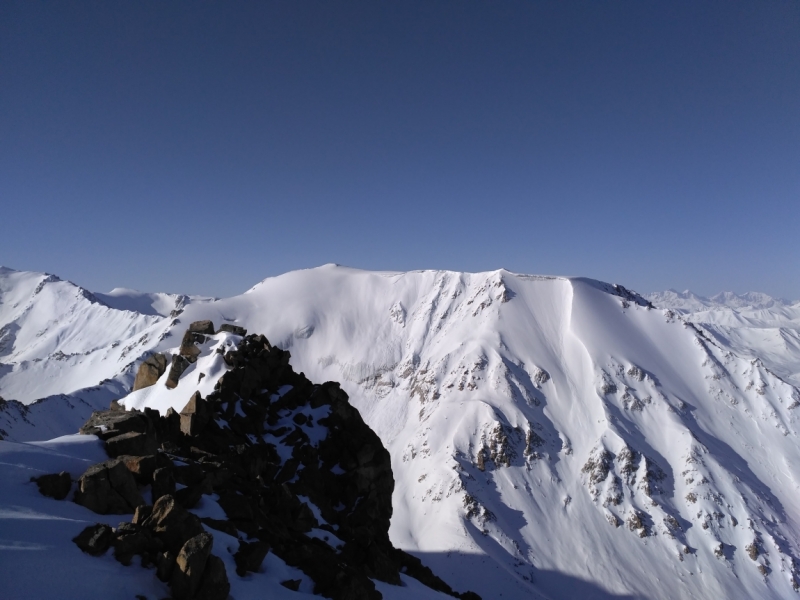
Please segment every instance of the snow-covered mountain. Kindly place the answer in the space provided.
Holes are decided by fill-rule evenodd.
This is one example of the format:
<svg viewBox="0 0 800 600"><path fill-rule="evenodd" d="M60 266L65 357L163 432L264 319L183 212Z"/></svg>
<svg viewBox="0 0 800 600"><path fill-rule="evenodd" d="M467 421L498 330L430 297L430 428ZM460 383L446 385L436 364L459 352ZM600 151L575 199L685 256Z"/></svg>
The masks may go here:
<svg viewBox="0 0 800 600"><path fill-rule="evenodd" d="M798 444L798 330L800 306L786 303L750 307L669 305L669 296L644 298L623 288L587 279L518 275L503 270L473 274L438 271L368 272L330 265L266 279L239 297L185 301L167 313L163 300L149 302L150 314L128 310L141 295L117 293L132 300L126 305L40 274L0 271L0 316L4 342L0 356L0 395L29 405L8 402L0 412L3 436L22 442L76 431L75 421L91 409L127 395L136 365L153 351L175 353L187 324L203 319L242 326L292 353L292 365L314 381L337 380L390 452L395 479L391 541L423 559L440 577L488 598L789 598L800 583L800 448ZM127 396L126 406L181 407L196 389L212 385L221 372L202 371L202 356L170 391L161 382Z"/></svg>

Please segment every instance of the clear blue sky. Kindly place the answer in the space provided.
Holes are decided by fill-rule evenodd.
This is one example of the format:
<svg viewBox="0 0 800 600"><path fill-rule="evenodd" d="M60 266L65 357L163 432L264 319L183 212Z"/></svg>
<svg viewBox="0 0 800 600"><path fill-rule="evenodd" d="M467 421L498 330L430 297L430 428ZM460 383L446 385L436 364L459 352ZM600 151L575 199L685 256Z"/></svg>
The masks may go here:
<svg viewBox="0 0 800 600"><path fill-rule="evenodd" d="M264 277L330 262L370 269L509 270L596 277L644 292L672 287L706 293L755 290L800 299L800 1L411 2L41 2L25 0L0 3L0 265L52 272L100 292L119 286L228 296L243 291Z"/></svg>

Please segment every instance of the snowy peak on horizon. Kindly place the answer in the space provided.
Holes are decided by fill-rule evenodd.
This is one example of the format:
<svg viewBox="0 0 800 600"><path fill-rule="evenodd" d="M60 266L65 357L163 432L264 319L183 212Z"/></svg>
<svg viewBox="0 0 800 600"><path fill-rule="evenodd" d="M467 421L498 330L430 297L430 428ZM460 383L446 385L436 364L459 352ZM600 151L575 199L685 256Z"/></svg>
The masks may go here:
<svg viewBox="0 0 800 600"><path fill-rule="evenodd" d="M646 294L646 298L659 308L667 308L689 312L695 312L707 310L724 308L740 310L745 309L767 309L787 307L799 304L782 298L776 298L761 292L749 292L738 294L729 291L721 292L710 297L705 297L688 290L681 292L672 289L665 291Z"/></svg>

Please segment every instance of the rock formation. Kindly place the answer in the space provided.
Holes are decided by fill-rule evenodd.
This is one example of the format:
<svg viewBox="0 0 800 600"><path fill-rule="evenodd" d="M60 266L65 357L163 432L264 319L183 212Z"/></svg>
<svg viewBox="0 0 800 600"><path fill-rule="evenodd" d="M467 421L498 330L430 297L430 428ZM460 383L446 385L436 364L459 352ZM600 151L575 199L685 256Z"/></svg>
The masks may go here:
<svg viewBox="0 0 800 600"><path fill-rule="evenodd" d="M166 371L167 363L167 356L158 353L152 355L145 360L140 366L135 379L133 387L133 391L154 385L161 375Z"/></svg>
<svg viewBox="0 0 800 600"><path fill-rule="evenodd" d="M112 410L94 413L81 432L101 436L112 459L91 467L79 480L75 501L100 514L133 514L133 519L111 531L102 525L90 526L74 540L79 547L90 554L101 554L113 546L115 558L127 565L138 554L143 564L154 566L159 579L169 582L173 598L225 600L230 588L224 563L212 553L214 529L240 539L235 558L237 576L258 571L270 551L314 581L314 593L338 600L373 600L381 597L372 580L399 585L401 572L453 597L476 600L476 593L456 593L417 559L393 547L388 536L394 482L389 454L336 383L312 384L304 375L295 373L289 364L289 353L272 346L263 335L248 335L223 355L229 368L206 399L196 392L179 414L170 409L165 417L150 408L143 412ZM191 360L195 340L214 331L211 322L192 323L176 359ZM204 495L214 494L227 519L200 519L190 511ZM149 498L143 498L140 486L150 486ZM296 590L297 580L283 582L287 588Z"/></svg>

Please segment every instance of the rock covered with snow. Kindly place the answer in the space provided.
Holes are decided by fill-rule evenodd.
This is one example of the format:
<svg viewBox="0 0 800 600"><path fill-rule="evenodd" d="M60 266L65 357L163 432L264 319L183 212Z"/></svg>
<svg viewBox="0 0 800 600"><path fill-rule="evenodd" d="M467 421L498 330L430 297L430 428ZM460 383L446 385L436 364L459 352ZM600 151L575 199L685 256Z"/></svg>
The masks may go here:
<svg viewBox="0 0 800 600"><path fill-rule="evenodd" d="M454 597L478 599L474 593L456 593L418 560L393 547L389 539L394 483L389 455L378 437L363 421L337 383L315 385L289 365L289 353L271 345L264 336L221 333L214 351L202 347L214 330L210 322L186 330L192 337L194 364L205 366L207 360L222 360L222 366L204 383L214 388L205 398L197 390L183 407L168 407L163 415L153 408L125 411L121 407L135 403L138 391L109 410L95 412L81 431L100 436L113 459L91 466L79 479L74 501L99 514L135 514L132 522L113 529L110 544L118 561L128 565L138 555L143 565L154 565L175 599L225 600L230 587L224 566L211 552L214 536L203 529L219 530L240 540L235 559L237 576L259 571L268 551L305 573L313 583L315 593L338 600L381 599L373 579L400 586L402 572ZM101 555L106 531L99 525L89 527L74 540L82 550L94 555ZM204 497L212 498L226 518L198 518L191 512ZM163 382L149 394L175 393Z"/></svg>

